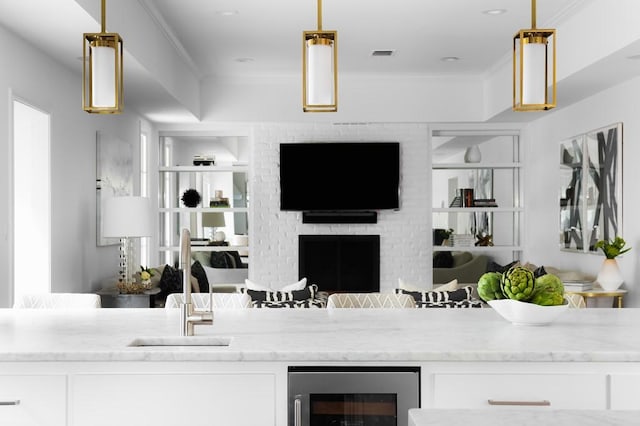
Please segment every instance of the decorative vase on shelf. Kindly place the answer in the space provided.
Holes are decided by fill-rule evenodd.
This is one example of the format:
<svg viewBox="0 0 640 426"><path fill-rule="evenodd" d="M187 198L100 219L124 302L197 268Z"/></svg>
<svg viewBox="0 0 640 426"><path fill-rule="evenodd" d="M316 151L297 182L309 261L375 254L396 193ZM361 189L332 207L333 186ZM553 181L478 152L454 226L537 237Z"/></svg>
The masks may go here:
<svg viewBox="0 0 640 426"><path fill-rule="evenodd" d="M622 285L624 281L617 262L615 258L611 259L605 259L599 272L597 276L597 281L604 290L611 291L615 291Z"/></svg>
<svg viewBox="0 0 640 426"><path fill-rule="evenodd" d="M465 152L464 159L465 163L479 163L481 160L481 153L478 146L474 145L467 148Z"/></svg>

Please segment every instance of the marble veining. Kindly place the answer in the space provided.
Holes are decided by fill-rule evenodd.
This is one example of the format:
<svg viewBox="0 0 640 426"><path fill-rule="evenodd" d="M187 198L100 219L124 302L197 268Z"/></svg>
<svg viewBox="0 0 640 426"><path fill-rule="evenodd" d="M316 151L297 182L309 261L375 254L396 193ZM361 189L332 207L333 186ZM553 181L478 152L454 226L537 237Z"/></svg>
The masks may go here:
<svg viewBox="0 0 640 426"><path fill-rule="evenodd" d="M196 335L232 338L230 346L155 346L133 347L129 344L136 338L179 336L179 310L149 309L105 309L73 311L22 310L0 309L0 361L341 361L429 361L640 362L640 333L636 332L640 319L640 309L571 309L549 326L515 326L507 322L490 309L408 309L384 309L380 310L352 309L331 310L315 309L284 310L276 309L252 309L216 312L213 326L196 326Z"/></svg>
<svg viewBox="0 0 640 426"><path fill-rule="evenodd" d="M537 408L529 409L490 410L484 409L458 409L454 410L438 409L413 409L409 411L409 426L467 426L471 425L478 426L538 426L543 425L566 426L626 426L639 424L639 411L595 410L549 410Z"/></svg>

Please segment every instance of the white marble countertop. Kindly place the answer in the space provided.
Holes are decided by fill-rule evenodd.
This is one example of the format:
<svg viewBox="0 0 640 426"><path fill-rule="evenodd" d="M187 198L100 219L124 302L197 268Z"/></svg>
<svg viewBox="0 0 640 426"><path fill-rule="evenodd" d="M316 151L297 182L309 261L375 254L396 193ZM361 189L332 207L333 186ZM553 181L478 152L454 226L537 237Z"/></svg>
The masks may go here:
<svg viewBox="0 0 640 426"><path fill-rule="evenodd" d="M514 425L523 426L538 426L543 425L566 426L624 426L635 425L640 422L640 411L592 410L552 410L532 408L526 409L493 410L483 409L458 409L454 410L438 409L413 409L409 411L409 426L510 426Z"/></svg>
<svg viewBox="0 0 640 426"><path fill-rule="evenodd" d="M570 309L553 324L539 327L515 326L501 318L491 309L354 309L253 309L216 312L214 326L196 326L196 335L232 337L229 347L128 347L135 338L152 336L179 336L179 309L105 309L66 311L0 309L0 361L281 361L495 361L640 362L640 309Z"/></svg>

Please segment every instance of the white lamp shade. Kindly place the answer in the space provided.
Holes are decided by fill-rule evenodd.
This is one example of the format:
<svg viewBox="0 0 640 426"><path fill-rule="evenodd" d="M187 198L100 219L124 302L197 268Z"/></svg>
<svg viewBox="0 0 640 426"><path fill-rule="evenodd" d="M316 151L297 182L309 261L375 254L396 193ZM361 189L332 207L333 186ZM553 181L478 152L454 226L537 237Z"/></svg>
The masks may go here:
<svg viewBox="0 0 640 426"><path fill-rule="evenodd" d="M118 52L115 45L111 46L97 45L99 46L91 46L91 66L92 74L91 78L92 104L95 107L115 108L117 105L116 90L117 73L116 60Z"/></svg>
<svg viewBox="0 0 640 426"><path fill-rule="evenodd" d="M522 58L523 63L522 68L522 100L523 104L545 104L547 91L546 78L547 69L546 64L546 43L533 43L525 43L523 47Z"/></svg>
<svg viewBox="0 0 640 426"><path fill-rule="evenodd" d="M329 44L325 43L318 43L313 40L309 40L307 50L307 88L308 104L313 105L330 105L335 103L334 96L335 91L334 84L333 43Z"/></svg>
<svg viewBox="0 0 640 426"><path fill-rule="evenodd" d="M153 235L153 226L151 218L153 213L151 201L148 197L123 196L119 197L105 198L102 211L103 225L103 236L111 238L136 237L145 237Z"/></svg>

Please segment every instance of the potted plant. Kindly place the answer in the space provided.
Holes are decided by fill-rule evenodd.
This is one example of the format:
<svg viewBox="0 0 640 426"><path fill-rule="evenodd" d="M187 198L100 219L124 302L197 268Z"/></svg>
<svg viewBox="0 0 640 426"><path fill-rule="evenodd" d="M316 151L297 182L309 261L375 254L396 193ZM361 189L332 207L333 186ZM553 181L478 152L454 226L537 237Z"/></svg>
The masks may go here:
<svg viewBox="0 0 640 426"><path fill-rule="evenodd" d="M624 248L626 244L625 240L621 237L617 236L611 241L602 240L598 241L594 247L602 250L606 257L597 276L597 281L603 289L610 291L617 290L624 281L616 260L616 257L627 252L632 248Z"/></svg>

